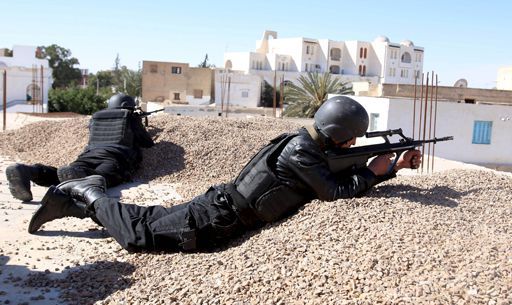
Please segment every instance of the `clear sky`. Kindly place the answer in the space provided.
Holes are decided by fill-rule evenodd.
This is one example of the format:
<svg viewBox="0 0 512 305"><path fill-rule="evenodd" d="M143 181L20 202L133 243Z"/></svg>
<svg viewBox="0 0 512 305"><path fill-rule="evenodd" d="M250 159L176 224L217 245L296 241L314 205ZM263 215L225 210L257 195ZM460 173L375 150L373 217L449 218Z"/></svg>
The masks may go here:
<svg viewBox="0 0 512 305"><path fill-rule="evenodd" d="M437 1L392 1L345 1L341 0L313 1L264 0L254 1L206 1L180 0L176 1L88 0L84 1L68 0L31 1L27 0L0 0L2 11L0 19L0 46L11 49L13 45L45 45L56 44L71 50L73 56L80 60L80 68L86 68L93 72L112 68L118 53L122 64L133 70L145 60L188 62L192 66L199 64L207 53L212 64L223 66L223 52L254 51L256 40L261 39L264 30L277 30L279 38L303 37L318 39L371 41L380 35L385 35L393 42L398 43L406 39L425 49L424 72L433 71L438 74L440 85L451 86L460 78L468 79L469 87L482 88L495 88L498 68L504 66L512 66L512 1Z"/></svg>

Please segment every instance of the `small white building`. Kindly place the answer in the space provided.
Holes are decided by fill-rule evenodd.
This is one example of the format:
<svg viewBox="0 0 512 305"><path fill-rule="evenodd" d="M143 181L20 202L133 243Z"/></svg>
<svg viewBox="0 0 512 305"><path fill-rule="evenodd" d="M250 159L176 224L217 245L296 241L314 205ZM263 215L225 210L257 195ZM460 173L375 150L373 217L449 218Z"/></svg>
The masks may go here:
<svg viewBox="0 0 512 305"><path fill-rule="evenodd" d="M235 107L248 108L255 107L258 105L261 98L261 91L262 81L260 77L256 75L245 74L240 71L229 71L225 69L215 69L214 75L215 83L215 103L217 108L225 110L232 106Z"/></svg>
<svg viewBox="0 0 512 305"><path fill-rule="evenodd" d="M437 102L437 116L433 115L430 120L430 100L427 109L427 122L425 130L425 138L453 136L455 140L444 142L440 142L435 145L435 156L468 163L484 165L491 167L512 168L512 158L510 154L512 150L512 107L504 105L474 104L443 102ZM394 129L401 128L406 136L418 139L423 139L423 127L420 135L419 124L421 120L424 125L424 111L420 120L419 114L420 110L420 101L416 99L416 116L413 118L414 99L405 99L351 96L365 107L370 117L369 131ZM434 102L432 113L435 113L435 104ZM415 124L413 137L413 119ZM436 127L434 132L434 122Z"/></svg>
<svg viewBox="0 0 512 305"><path fill-rule="evenodd" d="M279 80L295 82L299 76L308 72L330 73L335 77L346 83L357 83L353 90L368 91L370 86L375 86L386 83L391 84L415 84L415 76L421 76L423 69L424 49L414 45L412 41L406 39L400 43L392 43L387 37L379 36L373 42L357 41L338 41L326 39L313 39L301 37L295 38L278 38L276 31L265 31L261 40L256 41L256 50L248 52L229 52L224 54L224 68L231 71L240 71L244 74L258 76L272 85L276 77L279 87ZM253 104L253 108L259 104Z"/></svg>
<svg viewBox="0 0 512 305"><path fill-rule="evenodd" d="M12 56L6 56L5 49L0 49L0 98L3 98L4 89L6 93L7 109L8 112L48 112L48 92L51 87L53 82L52 71L49 67L49 63L47 59L40 59L36 57L37 48L33 46L26 46L14 45L12 51ZM4 83L3 76L6 71L6 89L3 85Z"/></svg>

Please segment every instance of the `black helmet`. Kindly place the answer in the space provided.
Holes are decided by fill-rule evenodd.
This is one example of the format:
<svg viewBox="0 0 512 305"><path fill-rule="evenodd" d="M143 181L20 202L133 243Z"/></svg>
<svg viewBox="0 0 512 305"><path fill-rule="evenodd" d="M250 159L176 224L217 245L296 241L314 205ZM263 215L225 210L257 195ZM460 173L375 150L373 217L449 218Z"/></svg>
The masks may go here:
<svg viewBox="0 0 512 305"><path fill-rule="evenodd" d="M369 124L369 118L367 113L363 106L353 99L345 96L336 96L325 101L317 111L314 116L315 126L320 135L337 143L342 143L347 141L354 137L359 137L364 136Z"/></svg>
<svg viewBox="0 0 512 305"><path fill-rule="evenodd" d="M135 100L130 96L121 93L114 95L108 100L108 108L111 109L118 109L122 108L127 109L135 109L136 105Z"/></svg>

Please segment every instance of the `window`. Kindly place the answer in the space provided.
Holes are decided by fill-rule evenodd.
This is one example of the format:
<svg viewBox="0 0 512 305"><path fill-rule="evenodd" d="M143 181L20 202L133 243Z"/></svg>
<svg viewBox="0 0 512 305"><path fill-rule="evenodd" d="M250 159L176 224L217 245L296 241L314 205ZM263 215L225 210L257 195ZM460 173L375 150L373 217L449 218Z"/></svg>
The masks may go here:
<svg viewBox="0 0 512 305"><path fill-rule="evenodd" d="M244 98L248 98L249 96L249 92L244 90L244 91L241 92L241 97Z"/></svg>
<svg viewBox="0 0 512 305"><path fill-rule="evenodd" d="M331 71L328 71L332 74L340 74L340 67L336 65L331 65L333 66L330 66L329 70Z"/></svg>
<svg viewBox="0 0 512 305"><path fill-rule="evenodd" d="M406 63L411 63L411 57L410 53L406 52L404 52L401 58L401 62Z"/></svg>
<svg viewBox="0 0 512 305"><path fill-rule="evenodd" d="M203 90L199 89L195 89L193 90L194 98L197 99L202 99L203 97Z"/></svg>
<svg viewBox="0 0 512 305"><path fill-rule="evenodd" d="M173 66L171 69L171 73L174 74L181 74L181 67L177 67Z"/></svg>
<svg viewBox="0 0 512 305"><path fill-rule="evenodd" d="M491 144L492 125L492 121L474 121L473 132L472 144Z"/></svg>
<svg viewBox="0 0 512 305"><path fill-rule="evenodd" d="M174 93L174 100L180 100L180 93Z"/></svg>
<svg viewBox="0 0 512 305"><path fill-rule="evenodd" d="M313 55L314 51L314 46L312 45L306 45L306 54Z"/></svg>
<svg viewBox="0 0 512 305"><path fill-rule="evenodd" d="M158 73L158 66L155 64L151 64L150 67L150 73Z"/></svg>
<svg viewBox="0 0 512 305"><path fill-rule="evenodd" d="M330 52L331 60L334 60L339 61L341 58L341 50L338 48L332 48Z"/></svg>
<svg viewBox="0 0 512 305"><path fill-rule="evenodd" d="M359 54L360 58L363 58L363 52L364 52L362 47L361 46Z"/></svg>
<svg viewBox="0 0 512 305"><path fill-rule="evenodd" d="M370 131L374 131L378 129L378 123L379 113L371 113L370 116Z"/></svg>
<svg viewBox="0 0 512 305"><path fill-rule="evenodd" d="M366 74L366 65L363 65L362 76L365 76Z"/></svg>
<svg viewBox="0 0 512 305"><path fill-rule="evenodd" d="M364 48L364 57L366 60L367 56L367 48Z"/></svg>
<svg viewBox="0 0 512 305"><path fill-rule="evenodd" d="M305 63L305 71L308 72L309 68L309 64L307 63Z"/></svg>

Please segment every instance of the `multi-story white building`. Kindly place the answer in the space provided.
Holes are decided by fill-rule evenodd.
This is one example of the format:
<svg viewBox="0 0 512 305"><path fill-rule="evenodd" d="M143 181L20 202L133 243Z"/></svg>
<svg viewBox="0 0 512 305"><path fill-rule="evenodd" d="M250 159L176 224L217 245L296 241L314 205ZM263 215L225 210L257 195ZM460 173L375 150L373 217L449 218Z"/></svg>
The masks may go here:
<svg viewBox="0 0 512 305"><path fill-rule="evenodd" d="M259 75L261 79L273 85L274 77L280 79L284 76L285 81L294 81L302 74L309 72L329 73L345 82L354 84L354 91L369 89L358 89L385 83L392 84L415 84L415 76L421 77L423 70L424 49L415 45L409 40L405 40L400 43L391 43L387 37L379 36L373 42L357 41L337 41L326 39L311 39L302 37L294 38L278 38L276 31L265 31L262 39L256 42L256 50L252 52L232 52L224 54L224 68L228 70L241 71L246 74L253 75ZM257 106L259 101L251 101L252 106Z"/></svg>
<svg viewBox="0 0 512 305"><path fill-rule="evenodd" d="M8 56L6 49L0 49L0 97L3 97L5 89L7 104L7 112L48 112L48 92L53 82L52 71L49 67L49 63L47 59L40 59L36 57L37 48L33 46L26 46L14 45L12 51L12 56ZM4 80L3 81L4 70L6 74L6 87L3 86Z"/></svg>

